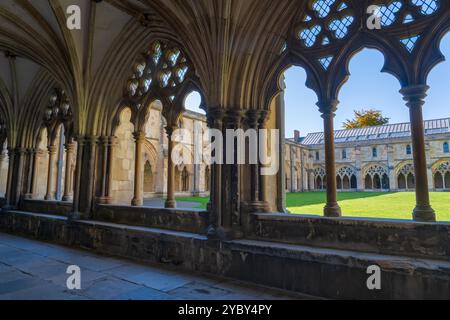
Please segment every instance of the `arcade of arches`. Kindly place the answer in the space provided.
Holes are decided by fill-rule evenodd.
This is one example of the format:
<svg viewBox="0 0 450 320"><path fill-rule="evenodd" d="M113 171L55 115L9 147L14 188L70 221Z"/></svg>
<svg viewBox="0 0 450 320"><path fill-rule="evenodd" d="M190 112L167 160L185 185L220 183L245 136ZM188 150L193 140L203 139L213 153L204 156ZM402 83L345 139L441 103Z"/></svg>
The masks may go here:
<svg viewBox="0 0 450 320"><path fill-rule="evenodd" d="M95 231L82 232L83 228L95 228L89 221L106 221L186 232L172 239L174 244L197 232L204 235L182 245L155 250L147 248L131 252L135 258L156 251L152 261L186 261L183 267L241 277L235 270L249 270L231 249L214 245L202 247L202 241L224 241L248 238L277 242L315 245L321 238L328 245L341 238L333 248L350 250L351 236L339 231L342 213L337 198L338 190L416 190L416 204L411 204L412 220L431 229L438 225L429 194L430 189L450 189L449 159L441 159L434 164L427 161L427 140L422 113L428 91L427 78L432 69L445 58L438 47L450 28L450 2L441 0L219 0L215 1L137 0L69 1L81 8L81 29L69 30L66 26L67 0L30 1L8 0L0 3L0 146L0 191L3 195L2 229L17 230L42 226L16 218L20 211L63 214L74 228L60 233L59 242L66 236L74 243L90 247L112 238L105 234L94 236L93 243L85 239ZM400 143L413 149L405 161L387 165L380 160L368 164L344 164L338 156L353 157L350 140L342 142L334 128L334 117L339 108L339 90L349 77L348 65L351 57L364 48L376 48L385 56L384 71L398 79L405 102L404 110L411 118L409 137ZM308 87L317 94L317 116L323 118L324 131L320 143L309 145L306 149L295 141L281 141L279 150L269 150L281 157L279 173L271 176L262 175L263 164L175 165L170 156L177 145L171 134L180 127L191 129L198 121L203 129L212 128L224 132L228 129L278 129L284 137L283 73L290 65L305 68ZM317 223L335 223L339 235L329 241L323 238L333 233L303 230L302 217L270 214L285 211L285 191L289 189L326 190L325 219L318 218ZM446 250L420 249L425 240L401 228L402 242L386 236L386 243L358 246L380 253L403 255L405 250L412 250L409 256L437 255ZM177 210L176 194L210 195L207 212ZM185 109L185 98L194 91L200 94L204 117ZM366 26L367 9L374 1L379 7L380 29L371 30ZM144 211L144 199L153 196L165 198L165 209ZM272 276L251 271L245 274L253 281L276 286ZM290 159L298 146L300 159L305 152L308 168L292 166ZM113 244L101 248L125 256L134 244L120 248ZM410 236L416 240L411 246L399 247ZM59 224L55 224L47 239L55 238ZM120 241L139 241L139 237L122 236ZM296 281L285 280L291 290L297 290ZM258 255L257 249L238 256ZM231 250L219 259L220 250ZM368 235L375 231L363 224ZM310 294L323 294L308 288ZM285 231L277 231L285 222Z"/></svg>

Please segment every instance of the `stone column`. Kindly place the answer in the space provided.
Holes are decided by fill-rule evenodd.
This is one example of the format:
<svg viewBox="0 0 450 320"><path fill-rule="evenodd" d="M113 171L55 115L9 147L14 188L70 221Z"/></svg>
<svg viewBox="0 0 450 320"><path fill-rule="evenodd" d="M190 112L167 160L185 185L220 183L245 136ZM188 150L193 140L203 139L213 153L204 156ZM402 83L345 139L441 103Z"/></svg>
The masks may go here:
<svg viewBox="0 0 450 320"><path fill-rule="evenodd" d="M334 111L338 102L336 100L330 104L321 106L321 110L323 110L322 118L324 119L325 157L325 163L327 179L327 203L324 209L324 215L327 217L340 217L342 213L337 201L337 190L336 173L335 154L334 131L334 118L335 116Z"/></svg>
<svg viewBox="0 0 450 320"><path fill-rule="evenodd" d="M425 146L424 121L423 120L422 110L429 87L425 85L418 85L414 86L405 87L400 91L403 96L410 111L411 128L415 174L416 188L416 207L413 212L413 217L415 221L424 222L436 222L436 215L430 204L429 190L428 186L427 169Z"/></svg>
<svg viewBox="0 0 450 320"><path fill-rule="evenodd" d="M209 224L207 234L209 238L219 238L218 230L222 219L222 210L221 212L222 202L221 194L222 186L222 173L221 168L222 164L220 162L220 157L223 156L222 149L217 150L211 149L211 159L215 159L215 162L211 162L210 183L210 202L208 206L209 214ZM209 109L207 117L209 129L213 129L222 132L223 128L223 123L224 113L222 109L218 108L214 109ZM210 140L211 144L218 142L214 141L215 137L211 133Z"/></svg>
<svg viewBox="0 0 450 320"><path fill-rule="evenodd" d="M54 167L56 163L57 157L57 146L53 145L49 146L48 145L49 160L48 165L47 186L47 190L45 198L45 200L50 201L56 200L55 199L54 180Z"/></svg>
<svg viewBox="0 0 450 320"><path fill-rule="evenodd" d="M224 238L239 238L242 232L241 201L242 198L240 186L241 165L238 164L238 144L233 141L227 141L232 138L227 136L227 130L233 130L242 129L243 112L240 110L231 109L226 112L224 119L223 135L224 137L224 156L226 160L226 164L222 166L222 230ZM228 142L234 149L234 156L232 159L231 154L227 154L228 149L227 146Z"/></svg>
<svg viewBox="0 0 450 320"><path fill-rule="evenodd" d="M110 137L102 137L99 141L100 148L101 154L98 167L99 167L98 178L99 183L98 188L97 198L96 200L98 204L111 204L113 199L111 198L112 192L112 169L113 165L114 153L117 143L117 139L114 135Z"/></svg>
<svg viewBox="0 0 450 320"><path fill-rule="evenodd" d="M33 199L34 193L34 180L36 179L35 174L36 174L37 152L35 149L29 149L28 152L28 164L29 172L28 172L26 184L25 191L26 192L24 198L27 199Z"/></svg>
<svg viewBox="0 0 450 320"><path fill-rule="evenodd" d="M71 165L75 152L75 145L73 142L69 142L65 144L66 157L65 170L64 191L64 193L62 198L62 202L63 201L69 202L73 200L73 179L71 169Z"/></svg>
<svg viewBox="0 0 450 320"><path fill-rule="evenodd" d="M261 171L262 171L264 167L260 162L260 183L259 185L260 189L259 193L260 199L261 202L263 207L263 211L268 212L269 210L269 205L267 201L267 176L262 174ZM265 128L265 123L268 114L267 111L262 111L260 115L259 124L259 130L264 130ZM268 144L267 141L260 142L259 148L263 143L268 149ZM277 152L275 150L271 150L271 155L272 155ZM258 137L260 137L259 134Z"/></svg>
<svg viewBox="0 0 450 320"><path fill-rule="evenodd" d="M38 180L39 171L38 173L39 160L40 158L45 156L45 151L40 149L37 149L34 155L34 161L33 168L34 170L32 179L32 183L30 192L33 199L36 195L36 189L37 185L39 178Z"/></svg>
<svg viewBox="0 0 450 320"><path fill-rule="evenodd" d="M145 139L145 133L141 131L134 133L135 143L136 143L135 152L135 165L134 188L134 197L132 201L132 206L143 206L143 196L144 198L143 189L143 171L144 167L143 158L143 146Z"/></svg>
<svg viewBox="0 0 450 320"><path fill-rule="evenodd" d="M296 178L295 173L296 157L292 145L289 146L290 162L290 174L291 178L290 183L290 192L293 193L295 192L295 182Z"/></svg>
<svg viewBox="0 0 450 320"><path fill-rule="evenodd" d="M86 142L85 138L81 136L77 138L77 153L76 166L74 178L74 187L73 204L73 208L72 212L69 216L69 220L76 220L81 218L80 208L81 190L81 173L83 169L83 159L85 146Z"/></svg>
<svg viewBox="0 0 450 320"><path fill-rule="evenodd" d="M175 193L175 169L174 164L172 158L172 153L174 149L175 145L175 141L173 141L172 136L173 132L178 128L175 127L166 127L166 131L168 138L168 171L167 176L168 174L167 183L167 198L165 204L165 208L171 209L176 208Z"/></svg>
<svg viewBox="0 0 450 320"><path fill-rule="evenodd" d="M12 203L13 208L17 208L22 194L23 188L24 164L26 152L26 149L22 148L17 148L15 158L15 170L13 173L13 194L11 195Z"/></svg>
<svg viewBox="0 0 450 320"><path fill-rule="evenodd" d="M13 183L14 162L15 160L15 152L13 148L8 148L8 158L9 160L8 167L7 184L5 197L6 199L6 206L7 208L11 208L12 199L11 199L13 192L12 193Z"/></svg>
<svg viewBox="0 0 450 320"><path fill-rule="evenodd" d="M282 93L276 98L277 114L277 124L276 124L280 134L279 149L279 170L277 178L278 181L277 192L278 197L277 202L278 211L283 213L287 212L286 205L286 177L285 162L286 152L285 129L285 108L284 93ZM282 91L286 88L284 80L284 75L280 80L282 84Z"/></svg>
<svg viewBox="0 0 450 320"><path fill-rule="evenodd" d="M2 171L3 164L4 159L5 161L6 155L3 151L4 150L0 150L0 181L2 181L4 179L3 174L3 169ZM6 189L5 191L5 195L2 197L6 198ZM2 145L0 142L0 149ZM7 178L6 179L7 181Z"/></svg>
<svg viewBox="0 0 450 320"><path fill-rule="evenodd" d="M259 184L259 163L250 164L250 184L251 202L255 204L259 202L259 191L260 193ZM247 114L247 120L246 118L247 125L249 130L253 130L257 131L259 123L258 124L259 119L259 115L257 111L249 111ZM258 143L253 147L248 144L248 153L254 152L258 155L259 149ZM250 159L250 153L248 158Z"/></svg>

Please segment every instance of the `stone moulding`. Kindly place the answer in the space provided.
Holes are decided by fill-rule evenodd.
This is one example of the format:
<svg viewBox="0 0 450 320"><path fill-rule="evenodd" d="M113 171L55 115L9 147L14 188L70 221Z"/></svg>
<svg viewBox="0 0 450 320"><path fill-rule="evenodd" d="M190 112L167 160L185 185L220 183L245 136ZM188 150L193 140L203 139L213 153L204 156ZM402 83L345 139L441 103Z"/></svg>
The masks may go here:
<svg viewBox="0 0 450 320"><path fill-rule="evenodd" d="M411 221L378 219L330 218L285 214L253 214L250 225L254 227L251 232L250 238L292 244L305 245L363 252L369 252L381 254L389 254L443 260L450 260L450 223L420 223Z"/></svg>
<svg viewBox="0 0 450 320"><path fill-rule="evenodd" d="M0 212L0 230L33 238L86 249L103 254L127 258L146 263L162 263L170 267L183 269L190 272L202 272L297 292L319 297L338 299L422 299L450 299L450 262L357 252L348 250L325 249L305 246L254 240L210 241L206 236L190 233L151 228L126 226L111 223L91 221L76 221L68 223L66 217L35 214L15 211ZM383 282L388 284L379 291L371 291L367 289L367 268L372 265L379 265L383 272Z"/></svg>

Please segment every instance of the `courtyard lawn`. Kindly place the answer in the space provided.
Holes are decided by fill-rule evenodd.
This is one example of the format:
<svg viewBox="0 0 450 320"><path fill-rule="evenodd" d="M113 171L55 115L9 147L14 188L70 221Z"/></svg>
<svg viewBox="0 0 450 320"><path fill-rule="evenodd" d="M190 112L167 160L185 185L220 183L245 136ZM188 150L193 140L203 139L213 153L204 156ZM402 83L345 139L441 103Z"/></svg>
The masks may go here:
<svg viewBox="0 0 450 320"><path fill-rule="evenodd" d="M202 209L206 210L208 202L209 202L209 197L177 197L176 200L177 201L189 202L198 203L198 207L195 209Z"/></svg>
<svg viewBox="0 0 450 320"><path fill-rule="evenodd" d="M409 192L393 193L338 193L339 205L341 206L344 217L384 218L391 219L401 219L412 220L412 211L415 206L415 193ZM305 214L322 215L326 197L325 193L292 193L287 195L287 205L289 212L297 214ZM438 221L450 221L450 193L440 193L434 192L430 194L432 206L436 212Z"/></svg>
<svg viewBox="0 0 450 320"><path fill-rule="evenodd" d="M411 192L403 193L367 193L363 192L359 193L338 193L340 207L341 206L344 217L380 218L395 219L401 219L412 220L412 211L415 206L415 194ZM309 193L287 193L287 207L290 212L296 214L322 215L326 197L325 193L321 192L313 192ZM441 193L433 192L431 195L431 203L437 214L438 221L450 222L450 193ZM194 198L178 198L179 201L199 202L199 208L205 209L209 199L192 197Z"/></svg>

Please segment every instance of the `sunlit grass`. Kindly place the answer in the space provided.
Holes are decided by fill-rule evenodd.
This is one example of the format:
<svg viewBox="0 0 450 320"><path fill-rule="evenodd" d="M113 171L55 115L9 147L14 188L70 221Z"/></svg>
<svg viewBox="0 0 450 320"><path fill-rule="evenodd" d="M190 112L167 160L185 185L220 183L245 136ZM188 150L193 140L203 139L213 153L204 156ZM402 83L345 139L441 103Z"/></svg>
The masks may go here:
<svg viewBox="0 0 450 320"><path fill-rule="evenodd" d="M359 193L354 192L352 193L338 193L339 203L343 211L343 216L348 217L375 218L399 219L412 220L412 211L415 206L415 194L411 192L399 193L367 193L363 192ZM290 212L296 214L322 215L326 197L325 193L321 192L313 192L309 193L291 193L287 194L287 207ZM436 212L438 221L450 221L450 193L443 193L433 192L431 195L431 202L432 206ZM199 209L205 209L210 198L194 197L187 198L178 198L179 201L199 202Z"/></svg>
<svg viewBox="0 0 450 320"><path fill-rule="evenodd" d="M378 218L399 219L412 220L412 212L415 206L415 194L411 192L399 193L338 193L339 203L342 209L343 216L350 217ZM289 212L297 214L305 214L322 215L326 197L325 193L293 193L287 195L287 205ZM433 192L431 195L431 204L437 215L438 221L450 221L450 193L441 193Z"/></svg>

